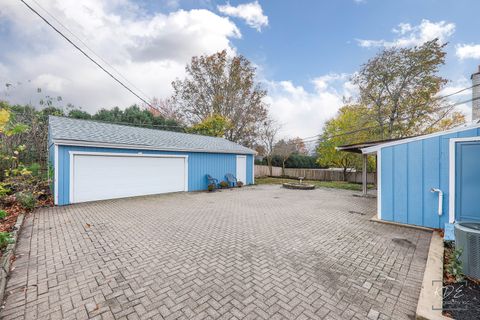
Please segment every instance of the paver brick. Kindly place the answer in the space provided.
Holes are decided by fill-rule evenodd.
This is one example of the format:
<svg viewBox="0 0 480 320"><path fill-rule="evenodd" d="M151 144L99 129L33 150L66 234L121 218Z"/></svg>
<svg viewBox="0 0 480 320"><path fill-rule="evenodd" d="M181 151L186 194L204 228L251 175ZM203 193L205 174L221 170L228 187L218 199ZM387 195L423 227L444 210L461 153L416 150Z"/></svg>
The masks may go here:
<svg viewBox="0 0 480 320"><path fill-rule="evenodd" d="M17 257L7 289L6 304L0 315L4 319L186 319L407 319L414 315L431 236L429 232L375 223L368 220L375 212L375 200L352 196L354 192L325 189L310 191L284 190L277 186L257 186L211 193L183 193L87 203L39 210L27 217L18 244ZM355 215L349 211L362 212L366 215Z"/></svg>

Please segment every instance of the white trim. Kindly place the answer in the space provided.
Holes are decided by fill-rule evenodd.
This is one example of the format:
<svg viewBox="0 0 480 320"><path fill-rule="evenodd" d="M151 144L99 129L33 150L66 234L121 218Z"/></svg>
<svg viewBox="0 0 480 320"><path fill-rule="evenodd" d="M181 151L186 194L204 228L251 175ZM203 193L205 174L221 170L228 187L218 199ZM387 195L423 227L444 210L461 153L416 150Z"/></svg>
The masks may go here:
<svg viewBox="0 0 480 320"><path fill-rule="evenodd" d="M474 136L476 137L454 138L450 139L449 144L449 204L449 223L455 223L455 191L456 187L455 183L456 175L456 143L461 142L469 142L480 141L480 136Z"/></svg>
<svg viewBox="0 0 480 320"><path fill-rule="evenodd" d="M190 152L220 153L247 155L251 154L253 155L258 154L252 150L252 152L243 151L237 150L229 150L197 149L186 149L172 148L164 147L160 148L152 146L129 144L116 144L96 142L79 141L71 140L53 140L54 143L59 145L74 146L96 147L103 148L128 149L150 150L157 151Z"/></svg>
<svg viewBox="0 0 480 320"><path fill-rule="evenodd" d="M69 203L72 204L74 203L73 191L74 187L74 156L77 155L102 156L130 157L142 157L165 158L184 158L184 191L188 193L188 161L189 155L176 155L154 154L132 153L122 153L102 152L80 151L69 151L70 170L69 175Z"/></svg>
<svg viewBox="0 0 480 320"><path fill-rule="evenodd" d="M402 144L425 139L433 137L445 135L453 133L465 131L473 129L480 128L480 123L475 123L467 125L440 132L418 136L401 140L391 141L393 142L388 142L374 146L365 148L362 149L362 153L372 153L377 151L385 147L387 147Z"/></svg>
<svg viewBox="0 0 480 320"><path fill-rule="evenodd" d="M189 186L188 188L189 181L188 176L189 178L188 171L189 173L188 164L189 160L188 156L185 156L184 159L184 168L185 166L184 175L184 191L187 192L189 191Z"/></svg>
<svg viewBox="0 0 480 320"><path fill-rule="evenodd" d="M252 154L252 184L255 184L255 158Z"/></svg>
<svg viewBox="0 0 480 320"><path fill-rule="evenodd" d="M167 158L188 158L188 155L162 154L155 154L133 153L123 153L107 152L103 152L81 151L69 151L70 156L71 155L82 155L103 156L113 156L126 157L124 156L131 157L153 157L162 158L160 157Z"/></svg>
<svg viewBox="0 0 480 320"><path fill-rule="evenodd" d="M381 174L382 170L381 169L381 150L380 150L376 152L377 156L377 218L381 220L381 207L382 203L381 188Z"/></svg>
<svg viewBox="0 0 480 320"><path fill-rule="evenodd" d="M75 152L69 151L69 164L70 162L69 171L69 203L72 204L74 203L74 196L73 198L74 192L73 193L74 185L74 161Z"/></svg>
<svg viewBox="0 0 480 320"><path fill-rule="evenodd" d="M247 182L247 172L248 160L247 155L236 155L236 169L235 176L237 180L243 182L246 186ZM242 171L246 172L245 173L245 176L243 180L243 178L239 176L239 159L244 159L244 165L245 165ZM243 160L240 160L240 162L243 162Z"/></svg>
<svg viewBox="0 0 480 320"><path fill-rule="evenodd" d="M57 205L58 205L58 196L59 192L58 187L58 182L59 160L58 145L55 144L54 147L54 204Z"/></svg>

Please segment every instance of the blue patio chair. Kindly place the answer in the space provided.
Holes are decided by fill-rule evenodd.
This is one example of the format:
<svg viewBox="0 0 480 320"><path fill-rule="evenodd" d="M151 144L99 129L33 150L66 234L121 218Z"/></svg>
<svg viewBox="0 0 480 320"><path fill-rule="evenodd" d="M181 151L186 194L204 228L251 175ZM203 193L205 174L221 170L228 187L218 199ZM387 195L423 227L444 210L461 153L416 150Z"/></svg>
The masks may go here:
<svg viewBox="0 0 480 320"><path fill-rule="evenodd" d="M207 174L206 177L208 181L208 185L212 184L217 188L219 184L218 179L212 177L211 175Z"/></svg>
<svg viewBox="0 0 480 320"><path fill-rule="evenodd" d="M236 177L232 174L231 173L227 173L225 176L226 180L232 187L236 185L237 181Z"/></svg>

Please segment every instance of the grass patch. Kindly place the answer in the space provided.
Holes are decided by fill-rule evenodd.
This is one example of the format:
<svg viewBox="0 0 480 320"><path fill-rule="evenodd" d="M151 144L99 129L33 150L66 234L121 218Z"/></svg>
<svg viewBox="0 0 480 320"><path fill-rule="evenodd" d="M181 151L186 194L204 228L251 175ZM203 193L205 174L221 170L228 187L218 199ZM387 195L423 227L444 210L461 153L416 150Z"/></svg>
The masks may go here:
<svg viewBox="0 0 480 320"><path fill-rule="evenodd" d="M349 190L358 191L362 191L362 185L360 184L348 182L340 181L325 181L307 180L303 180L303 182L315 185L317 187L332 188ZM282 184L286 182L299 182L299 179L282 178L270 177L265 177L263 178L256 178L255 183L259 185L270 184ZM373 189L375 185L369 184L367 189Z"/></svg>

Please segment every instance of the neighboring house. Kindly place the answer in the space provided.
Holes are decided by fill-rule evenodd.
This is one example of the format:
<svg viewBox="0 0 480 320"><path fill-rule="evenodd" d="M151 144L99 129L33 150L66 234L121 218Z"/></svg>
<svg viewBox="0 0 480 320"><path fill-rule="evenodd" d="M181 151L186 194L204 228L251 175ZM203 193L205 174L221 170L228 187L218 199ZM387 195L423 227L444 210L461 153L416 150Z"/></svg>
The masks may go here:
<svg viewBox="0 0 480 320"><path fill-rule="evenodd" d="M238 180L248 184L254 184L253 161L255 151L222 138L150 129L52 116L49 119L49 158L54 170L54 194L55 204L60 205L99 200L173 192L205 190L209 186L205 175L209 174L220 181L225 179L225 173L235 174Z"/></svg>
<svg viewBox="0 0 480 320"><path fill-rule="evenodd" d="M472 75L473 85L472 123L446 131L394 141L378 142L359 148L364 155L377 155L378 207L378 219L433 228L444 228L445 224L460 221L480 221L480 68L478 72Z"/></svg>

